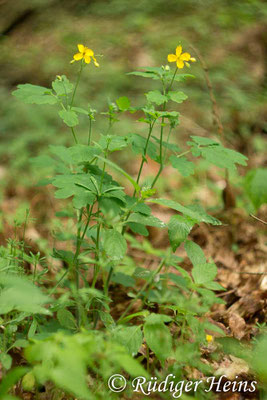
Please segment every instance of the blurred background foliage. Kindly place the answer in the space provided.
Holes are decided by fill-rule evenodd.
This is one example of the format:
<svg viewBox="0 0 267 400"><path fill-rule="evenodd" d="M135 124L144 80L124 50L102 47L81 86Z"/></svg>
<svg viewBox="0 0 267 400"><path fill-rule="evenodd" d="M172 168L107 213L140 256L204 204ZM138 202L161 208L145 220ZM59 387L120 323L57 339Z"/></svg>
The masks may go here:
<svg viewBox="0 0 267 400"><path fill-rule="evenodd" d="M264 56L266 52L267 42L265 19L267 15L267 4L262 0L141 0L135 1L115 0L1 0L0 43L2 59L0 70L1 87L0 92L1 109L0 150L1 161L0 165L1 185L11 192L20 185L24 187L32 186L42 174L31 164L30 159L47 150L49 144L72 144L72 136L59 118L54 108L47 106L26 106L10 95L18 84L27 82L49 87L56 75L66 74L69 79L75 80L79 63L69 64L78 42L84 44L103 56L99 58L100 68L96 69L92 64L83 74L82 83L79 88L76 104L85 107L88 103L100 113L107 110L109 102L114 102L118 97L127 95L131 100L134 107L145 103L144 93L156 87L155 82L126 74L144 66L158 66L167 64L167 54L173 52L180 40L185 50L197 57L191 45L201 54L207 65L224 127L227 147L232 147L248 156L250 168L262 167L264 163L264 136L266 132L266 123L264 119L266 94L266 66ZM197 78L181 85L190 99L178 108L182 114L181 123L175 133L177 143L182 146L190 134L215 136L217 131L212 122L211 102L201 64L197 62L190 69ZM213 197L210 205L217 204L221 194L222 183L219 178L206 182L209 191L202 194L199 186L205 177L205 165L199 163L198 177L188 178L179 199L187 196L194 197L197 190L200 201ZM124 134L135 131L145 132L144 126L136 123L137 116L130 114L122 117L120 122L114 126L112 133ZM108 122L106 117L97 115L94 125L95 139L99 133L105 133ZM162 190L170 190L170 186L177 190L183 182L182 178L177 176L162 184ZM80 139L87 136L87 120L81 122ZM129 164L129 154L121 153L120 164ZM127 166L131 173L135 171L133 164Z"/></svg>

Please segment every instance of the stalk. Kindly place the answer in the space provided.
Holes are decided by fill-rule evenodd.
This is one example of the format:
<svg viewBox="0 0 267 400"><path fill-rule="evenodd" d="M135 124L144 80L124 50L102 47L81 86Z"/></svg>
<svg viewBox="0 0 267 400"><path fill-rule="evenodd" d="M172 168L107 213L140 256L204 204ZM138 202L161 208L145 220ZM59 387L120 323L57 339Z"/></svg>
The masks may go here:
<svg viewBox="0 0 267 400"><path fill-rule="evenodd" d="M84 64L83 65L83 61L82 59L81 65L77 78L75 86L72 97L70 105L71 108L73 105L74 99L76 94L77 88L79 84L81 76L82 71Z"/></svg>
<svg viewBox="0 0 267 400"><path fill-rule="evenodd" d="M92 121L90 116L89 119L89 125L88 140L88 146L90 146L91 142L92 127Z"/></svg>
<svg viewBox="0 0 267 400"><path fill-rule="evenodd" d="M158 172L153 181L151 187L152 188L154 187L164 167L164 160L162 148L163 139L164 127L164 121L165 119L163 115L161 124L160 141L160 166ZM168 93L171 89L178 69L177 66L174 73L170 84L166 91L164 89L163 93L164 95L168 94ZM162 111L166 111L166 106L167 102L164 102Z"/></svg>
<svg viewBox="0 0 267 400"><path fill-rule="evenodd" d="M101 224L98 220L97 232L96 245L95 251L95 255L96 261L99 261L99 254L100 240ZM94 266L94 274L92 284L92 288L94 288L98 277L99 271L99 265L97 262ZM106 167L106 163L104 162L101 179L99 191L99 196L101 196L102 189L105 171ZM105 159L107 158L108 154L108 148L109 144L108 143L105 153ZM99 216L100 211L99 206L99 197L98 200L98 208L97 215Z"/></svg>
<svg viewBox="0 0 267 400"><path fill-rule="evenodd" d="M135 301L140 298L143 293L146 289L147 287L151 288L153 284L154 279L157 274L159 274L165 263L167 257L166 257L162 259L158 267L155 271L150 280L146 282L136 296L130 303L121 316L117 322L118 323L122 320L131 309ZM146 298L147 297L143 298L146 299Z"/></svg>

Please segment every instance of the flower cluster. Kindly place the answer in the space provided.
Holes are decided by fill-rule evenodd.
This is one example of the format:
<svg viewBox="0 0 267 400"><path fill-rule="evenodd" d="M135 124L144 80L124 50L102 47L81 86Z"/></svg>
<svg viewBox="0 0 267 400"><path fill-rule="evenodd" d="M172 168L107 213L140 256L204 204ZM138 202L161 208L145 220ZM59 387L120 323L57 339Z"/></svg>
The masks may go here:
<svg viewBox="0 0 267 400"><path fill-rule="evenodd" d="M171 62L176 62L177 68L181 69L185 67L184 66L185 64L188 68L190 66L188 62L188 61L195 62L196 60L195 58L191 57L191 56L188 52L182 53L182 46L180 45L179 44L176 48L176 54L169 54L168 57L168 61Z"/></svg>
<svg viewBox="0 0 267 400"><path fill-rule="evenodd" d="M93 61L96 67L99 67L99 64L95 58L93 50L81 44L79 44L77 45L79 52L75 54L74 53L73 60L70 62L72 63L76 61L83 60L84 60L85 63L88 64L92 61L90 60L93 59Z"/></svg>

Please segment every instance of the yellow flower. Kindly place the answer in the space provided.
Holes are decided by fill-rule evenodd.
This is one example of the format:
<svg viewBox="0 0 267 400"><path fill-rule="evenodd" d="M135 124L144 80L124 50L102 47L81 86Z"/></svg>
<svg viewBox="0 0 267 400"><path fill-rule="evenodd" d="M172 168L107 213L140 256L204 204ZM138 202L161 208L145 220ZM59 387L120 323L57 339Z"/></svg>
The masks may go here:
<svg viewBox="0 0 267 400"><path fill-rule="evenodd" d="M177 67L181 70L184 66L185 63L188 67L188 61L195 62L196 60L195 58L191 57L192 56L188 53L182 53L182 46L180 45L178 45L176 49L176 54L169 54L168 57L168 61L171 62L176 62Z"/></svg>
<svg viewBox="0 0 267 400"><path fill-rule="evenodd" d="M76 61L83 60L88 64L92 61L90 60L93 59L93 61L96 67L99 67L99 65L94 55L94 51L89 48L81 44L79 44L77 45L79 52L75 54L74 53L73 60L70 62L72 63Z"/></svg>
<svg viewBox="0 0 267 400"><path fill-rule="evenodd" d="M212 335L208 335L207 333L206 338L207 342L209 343L214 341L214 339Z"/></svg>

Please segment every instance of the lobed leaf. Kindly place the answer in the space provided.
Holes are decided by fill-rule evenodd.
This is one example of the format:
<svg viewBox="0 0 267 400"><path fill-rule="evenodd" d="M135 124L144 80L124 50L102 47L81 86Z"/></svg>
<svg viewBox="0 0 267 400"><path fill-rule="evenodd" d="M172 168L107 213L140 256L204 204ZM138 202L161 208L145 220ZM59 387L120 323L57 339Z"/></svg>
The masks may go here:
<svg viewBox="0 0 267 400"><path fill-rule="evenodd" d="M58 100L55 96L52 95L52 90L44 87L30 84L21 84L19 85L18 85L16 90L12 92L13 95L22 101L27 104L51 104L49 105L55 104L59 101Z"/></svg>

